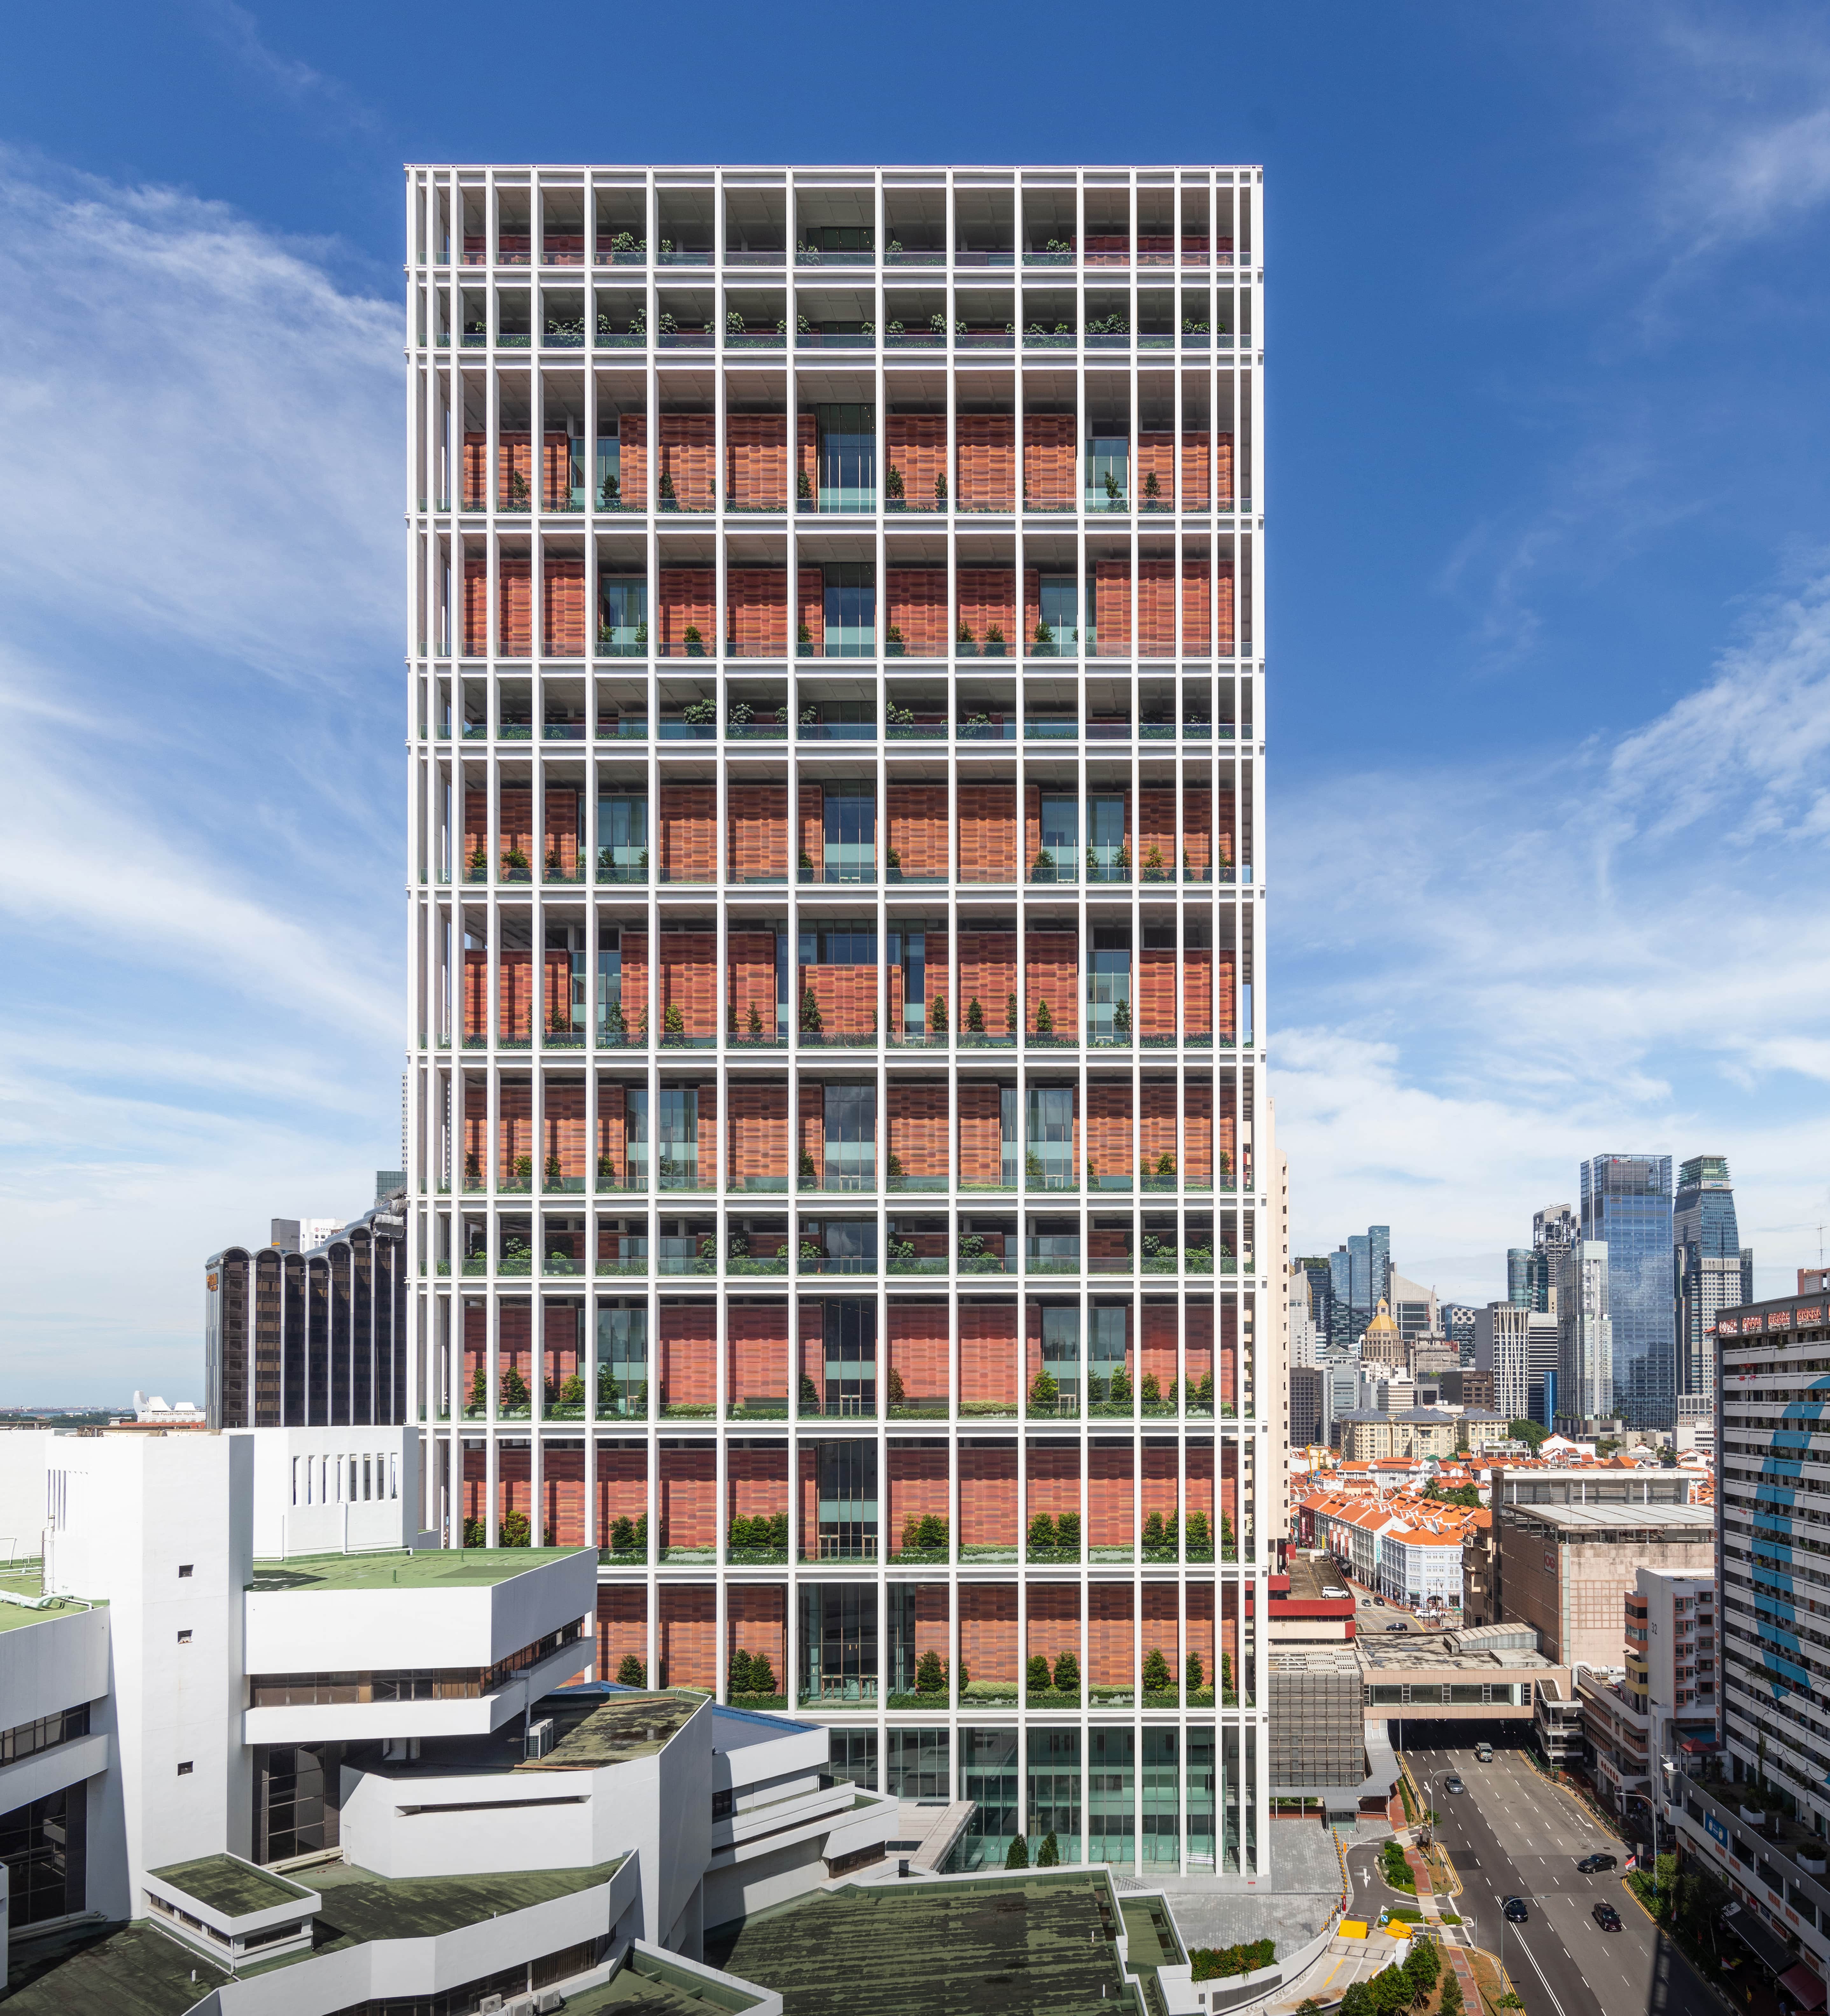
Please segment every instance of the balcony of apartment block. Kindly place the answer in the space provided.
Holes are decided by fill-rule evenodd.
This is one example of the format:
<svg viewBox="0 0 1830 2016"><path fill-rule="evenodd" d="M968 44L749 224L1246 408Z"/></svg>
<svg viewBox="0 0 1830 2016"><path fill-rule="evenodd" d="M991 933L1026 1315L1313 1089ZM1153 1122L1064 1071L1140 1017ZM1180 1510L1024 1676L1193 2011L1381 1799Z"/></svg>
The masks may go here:
<svg viewBox="0 0 1830 2016"><path fill-rule="evenodd" d="M878 445L873 381L869 374L835 369L814 380L803 380L802 402L796 417L794 482L797 514L831 517L873 513L879 506Z"/></svg>
<svg viewBox="0 0 1830 2016"><path fill-rule="evenodd" d="M944 1216L926 1216L892 1211L886 1223L887 1244L885 1270L890 1275L903 1277L947 1276L951 1265L947 1219ZM939 1412L946 1412L944 1400Z"/></svg>
<svg viewBox="0 0 1830 2016"><path fill-rule="evenodd" d="M661 268L710 267L715 263L717 221L716 193L710 189L674 189L658 190L656 198L654 265Z"/></svg>
<svg viewBox="0 0 1830 2016"><path fill-rule="evenodd" d="M798 269L874 268L876 262L875 197L872 192L800 192L796 200L795 265Z"/></svg>
<svg viewBox="0 0 1830 2016"><path fill-rule="evenodd" d="M885 693L884 738L892 743L946 743L949 735L948 693L944 682L891 679ZM890 655L897 655L901 647L893 638L886 647Z"/></svg>
<svg viewBox="0 0 1830 2016"><path fill-rule="evenodd" d="M648 264L648 225L646 193L638 188L603 188L592 191L592 257L599 267L624 266L640 268Z"/></svg>
<svg viewBox="0 0 1830 2016"><path fill-rule="evenodd" d="M880 1272L878 1221L875 1218L802 1215L797 1230L796 1273L799 1277L875 1277Z"/></svg>
<svg viewBox="0 0 1830 2016"><path fill-rule="evenodd" d="M650 338L646 291L635 286L599 286L593 288L590 297L591 334L589 347L595 352L645 352L649 347ZM640 361L633 357L630 361L632 367Z"/></svg>
<svg viewBox="0 0 1830 2016"><path fill-rule="evenodd" d="M728 1223L724 1271L732 1277L785 1279L791 1274L793 1262L790 1223L786 1216L747 1215L732 1215ZM753 1183L744 1186L746 1195L757 1186Z"/></svg>

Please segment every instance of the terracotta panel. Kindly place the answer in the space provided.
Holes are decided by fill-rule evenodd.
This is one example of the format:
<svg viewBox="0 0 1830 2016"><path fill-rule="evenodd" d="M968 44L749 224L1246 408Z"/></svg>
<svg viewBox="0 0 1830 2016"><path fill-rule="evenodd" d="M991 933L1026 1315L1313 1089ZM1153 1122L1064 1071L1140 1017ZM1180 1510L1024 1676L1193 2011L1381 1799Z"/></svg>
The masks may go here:
<svg viewBox="0 0 1830 2016"><path fill-rule="evenodd" d="M1014 780L960 783L957 793L957 815L959 827L959 879L965 883L1013 883L1016 879L1016 794Z"/></svg>
<svg viewBox="0 0 1830 2016"><path fill-rule="evenodd" d="M1021 1679L1018 1641L1018 1590L1013 1583L990 1584L964 1583L959 1587L959 1662L972 1680L1009 1684Z"/></svg>
<svg viewBox="0 0 1830 2016"><path fill-rule="evenodd" d="M715 1546L718 1538L716 1514L716 1451L710 1444L688 1448L662 1448L659 1452L659 1501L661 1545L665 1548L699 1548Z"/></svg>
<svg viewBox="0 0 1830 2016"><path fill-rule="evenodd" d="M1088 1685L1128 1686L1136 1682L1134 1593L1131 1583L1095 1582L1088 1586L1086 1675Z"/></svg>
<svg viewBox="0 0 1830 2016"><path fill-rule="evenodd" d="M887 1155L896 1158L905 1177L945 1178L948 1169L948 1087L944 1084L906 1083L891 1078L886 1093Z"/></svg>
<svg viewBox="0 0 1830 2016"><path fill-rule="evenodd" d="M959 1453L960 1546L964 1546L1014 1547L1019 1540L1017 1461L1015 1445L962 1445Z"/></svg>
<svg viewBox="0 0 1830 2016"><path fill-rule="evenodd" d="M948 1457L945 1445L891 1446L887 1451L888 1495L886 1539L892 1558L902 1550L901 1536L908 1521L933 1514L946 1520L949 1516ZM944 1654L944 1643L935 1648Z"/></svg>
<svg viewBox="0 0 1830 2016"><path fill-rule="evenodd" d="M944 478L947 463L947 423L945 414L901 414L890 411L884 419L886 495L890 470L897 472L901 477L904 497L911 506L931 505L935 499L937 478Z"/></svg>
<svg viewBox="0 0 1830 2016"><path fill-rule="evenodd" d="M725 423L725 479L727 499L730 506L782 509L787 500L789 458L787 416L782 414L728 413Z"/></svg>
<svg viewBox="0 0 1830 2016"><path fill-rule="evenodd" d="M786 783L750 783L732 780L728 787L728 873L733 882L786 881L789 873L787 790ZM765 1026L770 1025L772 992L764 1006Z"/></svg>
<svg viewBox="0 0 1830 2016"><path fill-rule="evenodd" d="M958 1309L961 1392L962 1405L976 1402L1015 1406L1017 1397L1016 1353L1017 1312L1014 1300L1008 1303L962 1301Z"/></svg>
<svg viewBox="0 0 1830 2016"><path fill-rule="evenodd" d="M1072 1652L1078 1661L1080 1652L1080 1589L1073 1583L1034 1582L1027 1589L1028 1634L1025 1658L1041 1654L1054 1664L1062 1653Z"/></svg>
<svg viewBox="0 0 1830 2016"><path fill-rule="evenodd" d="M662 1586L659 1590L659 1650L663 1667L661 1684L716 1690L719 1683L716 1589L710 1585Z"/></svg>
<svg viewBox="0 0 1830 2016"><path fill-rule="evenodd" d="M660 1396L664 1403L709 1403L716 1399L716 1309L711 1303L663 1301L660 1304L658 1327Z"/></svg>
<svg viewBox="0 0 1830 2016"><path fill-rule="evenodd" d="M647 1636L647 1593L645 1587L603 1586L597 1591L597 1676L602 1680L614 1680L624 1658L629 1655L645 1663Z"/></svg>
<svg viewBox="0 0 1830 2016"><path fill-rule="evenodd" d="M886 1305L890 1367L908 1401L945 1400L950 1391L951 1352L949 1312L944 1301L912 1301L892 1294Z"/></svg>
<svg viewBox="0 0 1830 2016"><path fill-rule="evenodd" d="M1128 1547L1133 1545L1135 1529L1132 1445L1129 1442L1095 1442L1089 1445L1087 1522L1088 1544L1093 1547Z"/></svg>
<svg viewBox="0 0 1830 2016"><path fill-rule="evenodd" d="M885 864L905 877L946 877L948 873L947 788L944 783L890 783L887 790L888 847L897 859Z"/></svg>

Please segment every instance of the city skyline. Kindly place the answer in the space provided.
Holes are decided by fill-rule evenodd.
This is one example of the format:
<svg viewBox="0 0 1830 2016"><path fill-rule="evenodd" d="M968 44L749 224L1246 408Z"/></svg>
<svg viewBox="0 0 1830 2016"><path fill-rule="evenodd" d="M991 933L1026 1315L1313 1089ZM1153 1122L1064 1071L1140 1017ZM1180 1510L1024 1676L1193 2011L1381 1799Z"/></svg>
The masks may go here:
<svg viewBox="0 0 1830 2016"><path fill-rule="evenodd" d="M1505 1247L1598 1139L1726 1154L1763 1291L1815 1256L1827 1199L1815 1153L1825 1085L1813 761L1830 659L1821 566L1827 187L1810 167L1808 111L1826 59L1820 17L1713 8L1710 35L1628 34L1598 7L1543 19L1343 19L1319 39L1293 20L1177 18L1191 60L1225 72L1224 103L1162 110L1154 49L1116 56L1107 144L1122 159L1260 159L1280 168L1282 488L1266 507L1328 593L1269 584L1282 617L1268 758L1279 797L1278 1096L1299 1251L1377 1215L1404 1271L1462 1303L1502 1291ZM5 1006L15 1205L0 1236L21 1289L4 1315L6 1402L196 1392L199 1257L283 1214L351 1215L397 1154L401 944L394 890L372 869L398 829L397 548L399 161L476 153L559 160L601 152L591 107L555 99L534 50L511 41L481 74L466 48L492 21L471 9L428 51L396 20L254 6L167 17L120 6L27 20L0 92L6 287L21 307L4 394L17 468L5 552L13 984ZM1005 101L998 64L1023 59L1025 21L956 16L987 52L977 70L945 67L947 11L922 53L872 21L856 44L922 81L905 116L838 106L821 138L829 158L1059 158L1050 112ZM633 157L769 159L786 52L749 17L714 10L700 91L715 150L657 105L624 107L619 146ZM1385 164L1422 278L1410 313L1368 314L1384 235L1355 222L1365 161ZM632 22L631 60L665 60L664 24ZM1734 297L1735 369L1706 300ZM1708 942L1720 970L1706 989L1678 948ZM119 730L69 759L74 722ZM93 414L77 452L60 415Z"/></svg>

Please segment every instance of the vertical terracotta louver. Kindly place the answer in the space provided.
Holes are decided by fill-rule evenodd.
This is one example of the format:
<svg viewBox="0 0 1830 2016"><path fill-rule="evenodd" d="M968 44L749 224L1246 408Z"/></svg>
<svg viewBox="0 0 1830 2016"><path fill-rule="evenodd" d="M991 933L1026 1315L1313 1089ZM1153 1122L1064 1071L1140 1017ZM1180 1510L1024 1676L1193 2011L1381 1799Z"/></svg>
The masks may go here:
<svg viewBox="0 0 1830 2016"><path fill-rule="evenodd" d="M585 572L584 560L548 556L543 564L542 636L544 653L550 656L582 656L585 647Z"/></svg>
<svg viewBox="0 0 1830 2016"><path fill-rule="evenodd" d="M728 502L732 508L782 509L787 502L789 459L786 415L728 413L726 420L725 483Z"/></svg>
<svg viewBox="0 0 1830 2016"><path fill-rule="evenodd" d="M947 422L944 414L908 414L890 412L886 415L884 427L886 485L892 468L901 476L904 501L911 506L932 506L936 496L936 481L946 473Z"/></svg>

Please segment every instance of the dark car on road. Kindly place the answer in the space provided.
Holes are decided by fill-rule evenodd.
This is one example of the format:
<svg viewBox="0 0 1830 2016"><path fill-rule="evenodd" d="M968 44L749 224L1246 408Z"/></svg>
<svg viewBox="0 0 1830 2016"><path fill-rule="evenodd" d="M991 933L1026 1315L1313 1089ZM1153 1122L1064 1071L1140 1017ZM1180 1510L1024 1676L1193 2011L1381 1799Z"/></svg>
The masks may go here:
<svg viewBox="0 0 1830 2016"><path fill-rule="evenodd" d="M1504 1916L1508 1921L1518 1924L1528 1922L1528 1910L1525 1900L1516 1895L1505 1899L1503 1906Z"/></svg>
<svg viewBox="0 0 1830 2016"><path fill-rule="evenodd" d="M1579 1873L1594 1874L1612 1870L1618 1867L1617 1858L1610 1853L1595 1852L1580 1859L1576 1866Z"/></svg>
<svg viewBox="0 0 1830 2016"><path fill-rule="evenodd" d="M1597 1902L1594 1907L1592 1915L1598 1927L1606 1931L1617 1931L1622 1928L1622 1921L1617 1910L1612 1905L1605 1902Z"/></svg>
<svg viewBox="0 0 1830 2016"><path fill-rule="evenodd" d="M1387 1624L1385 1629L1387 1633L1407 1633L1408 1626L1401 1622L1394 1622Z"/></svg>
<svg viewBox="0 0 1830 2016"><path fill-rule="evenodd" d="M1444 1790L1450 1794L1460 1794L1465 1792L1465 1787L1464 1782L1458 1776L1451 1775L1444 1780Z"/></svg>

